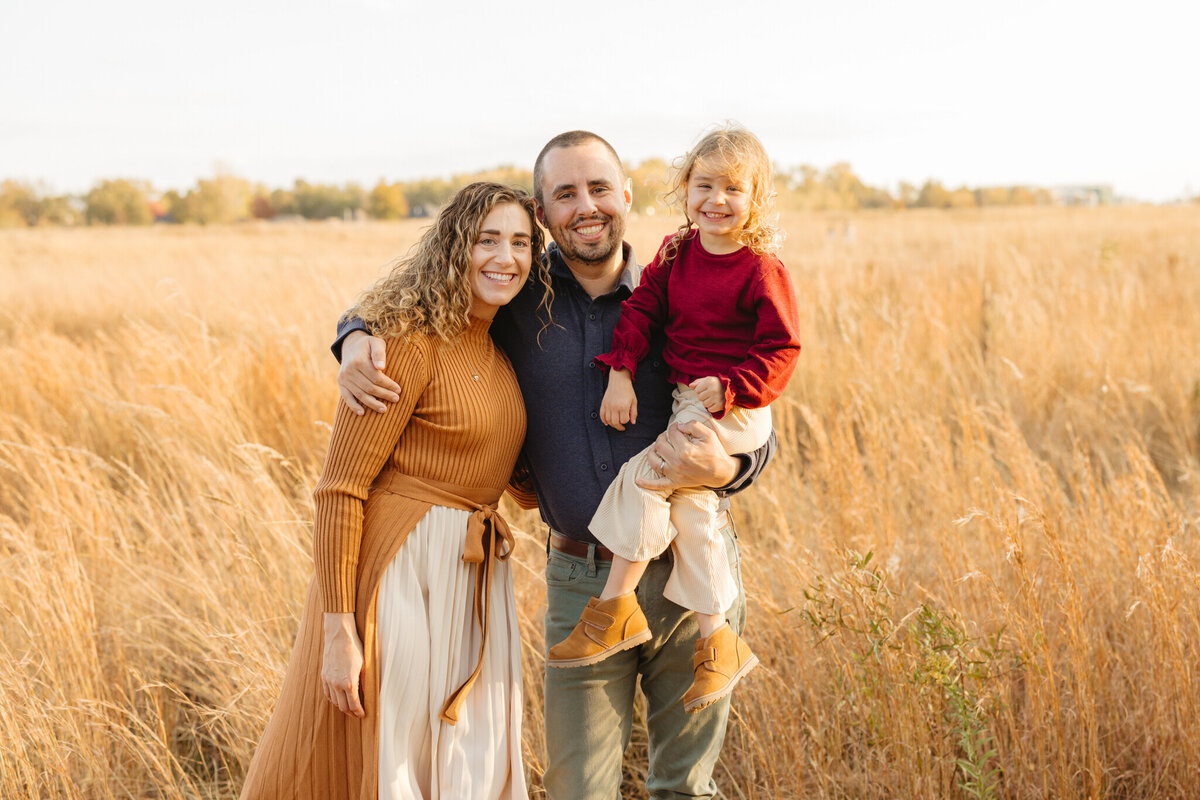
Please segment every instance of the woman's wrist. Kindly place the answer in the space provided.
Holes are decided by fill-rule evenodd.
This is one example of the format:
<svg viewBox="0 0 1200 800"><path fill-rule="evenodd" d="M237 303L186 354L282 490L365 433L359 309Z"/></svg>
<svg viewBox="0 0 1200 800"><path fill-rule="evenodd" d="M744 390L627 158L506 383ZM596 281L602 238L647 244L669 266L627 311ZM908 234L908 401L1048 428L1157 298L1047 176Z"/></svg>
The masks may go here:
<svg viewBox="0 0 1200 800"><path fill-rule="evenodd" d="M343 632L348 632L352 631L357 633L355 618L355 614L351 612L344 613L332 612L325 612L323 620L324 633L327 637L333 635Z"/></svg>

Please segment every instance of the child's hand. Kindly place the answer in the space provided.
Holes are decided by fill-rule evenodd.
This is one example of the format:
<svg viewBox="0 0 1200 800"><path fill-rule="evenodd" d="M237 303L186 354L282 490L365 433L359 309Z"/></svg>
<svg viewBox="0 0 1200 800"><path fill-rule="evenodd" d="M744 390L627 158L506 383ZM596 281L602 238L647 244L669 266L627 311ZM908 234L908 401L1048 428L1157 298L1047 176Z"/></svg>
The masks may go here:
<svg viewBox="0 0 1200 800"><path fill-rule="evenodd" d="M719 378L712 375L695 380L688 385L696 392L701 402L710 413L715 414L721 412L724 408L724 392Z"/></svg>
<svg viewBox="0 0 1200 800"><path fill-rule="evenodd" d="M629 371L623 369L610 371L609 382L600 409L600 418L603 423L620 431L625 429L625 424L635 424L637 416L637 401Z"/></svg>

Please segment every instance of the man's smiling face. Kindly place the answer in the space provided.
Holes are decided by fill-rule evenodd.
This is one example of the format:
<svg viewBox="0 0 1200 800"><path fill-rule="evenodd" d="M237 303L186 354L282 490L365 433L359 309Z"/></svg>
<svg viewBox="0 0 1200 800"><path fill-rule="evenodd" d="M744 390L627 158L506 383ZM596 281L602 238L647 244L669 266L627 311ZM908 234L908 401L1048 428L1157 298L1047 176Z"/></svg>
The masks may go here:
<svg viewBox="0 0 1200 800"><path fill-rule="evenodd" d="M541 211L542 220L568 263L599 265L619 253L624 234L626 217L632 202L631 183L623 174L620 166L601 143L593 141L578 145L550 150L544 157L541 191L542 202Z"/></svg>

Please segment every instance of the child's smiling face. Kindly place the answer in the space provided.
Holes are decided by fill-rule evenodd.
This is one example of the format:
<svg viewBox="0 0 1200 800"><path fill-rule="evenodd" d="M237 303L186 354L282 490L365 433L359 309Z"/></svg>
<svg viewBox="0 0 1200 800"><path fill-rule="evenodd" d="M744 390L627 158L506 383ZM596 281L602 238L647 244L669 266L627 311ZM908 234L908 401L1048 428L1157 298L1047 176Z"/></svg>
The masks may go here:
<svg viewBox="0 0 1200 800"><path fill-rule="evenodd" d="M734 235L744 228L749 217L751 189L747 176L725 164L702 159L697 161L688 178L687 189L687 215L697 226L704 249L716 254L732 252L742 247Z"/></svg>

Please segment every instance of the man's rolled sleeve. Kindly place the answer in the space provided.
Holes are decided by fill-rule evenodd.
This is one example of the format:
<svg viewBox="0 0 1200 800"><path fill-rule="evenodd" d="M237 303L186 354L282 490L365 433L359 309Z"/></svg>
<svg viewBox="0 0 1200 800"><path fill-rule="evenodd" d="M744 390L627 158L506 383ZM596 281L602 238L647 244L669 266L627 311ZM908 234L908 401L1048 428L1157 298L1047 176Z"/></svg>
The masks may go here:
<svg viewBox="0 0 1200 800"><path fill-rule="evenodd" d="M748 488L760 475L773 458L777 445L777 438L773 429L764 445L751 453L739 454L734 454L741 464L741 468L734 480L722 487L713 487L713 491L722 497L732 496Z"/></svg>
<svg viewBox="0 0 1200 800"><path fill-rule="evenodd" d="M351 333L357 331L361 331L369 334L370 332L365 323L360 319L356 317L344 316L338 322L337 332L335 340L331 346L331 350L336 360L341 364L342 354L342 348L345 338Z"/></svg>

